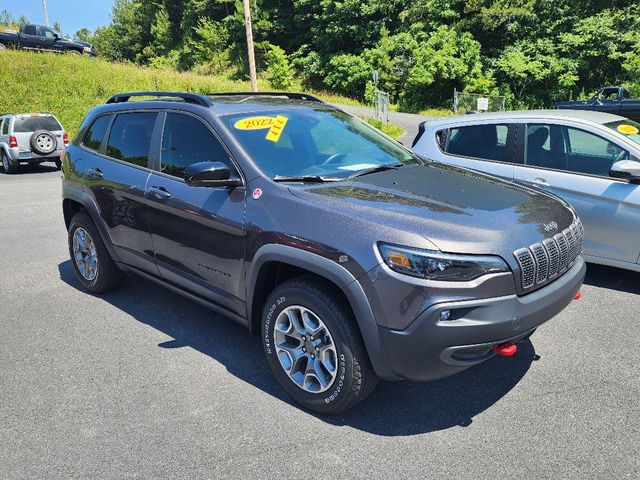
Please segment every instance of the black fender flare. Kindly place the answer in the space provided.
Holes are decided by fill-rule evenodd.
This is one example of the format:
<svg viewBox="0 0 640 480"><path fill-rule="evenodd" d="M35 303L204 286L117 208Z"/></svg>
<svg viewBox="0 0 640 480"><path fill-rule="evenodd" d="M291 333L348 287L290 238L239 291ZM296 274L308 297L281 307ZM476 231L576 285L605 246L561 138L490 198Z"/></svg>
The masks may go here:
<svg viewBox="0 0 640 480"><path fill-rule="evenodd" d="M371 307L365 293L357 279L346 269L328 258L303 250L281 244L268 244L259 248L252 261L250 270L247 275L246 294L247 318L251 319L253 308L253 301L257 280L262 267L267 262L276 261L298 267L320 276L335 284L345 295L353 311L372 365L377 375L381 378L387 380L399 380L398 376L394 374L388 361Z"/></svg>
<svg viewBox="0 0 640 480"><path fill-rule="evenodd" d="M81 189L65 185L64 188L63 200L71 200L83 206L83 207L88 213L96 227L106 248L114 262L121 264L121 261L111 241L107 231L100 216L98 207L92 197Z"/></svg>

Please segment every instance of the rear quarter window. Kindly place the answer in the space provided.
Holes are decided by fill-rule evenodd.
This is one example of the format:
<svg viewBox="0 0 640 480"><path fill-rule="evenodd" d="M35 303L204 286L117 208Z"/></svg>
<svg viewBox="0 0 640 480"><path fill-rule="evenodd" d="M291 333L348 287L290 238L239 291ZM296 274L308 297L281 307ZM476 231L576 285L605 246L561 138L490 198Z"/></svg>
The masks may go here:
<svg viewBox="0 0 640 480"><path fill-rule="evenodd" d="M104 138L112 116L110 115L103 115L105 116L98 117L92 124L83 137L82 142L83 146L95 151L99 151Z"/></svg>
<svg viewBox="0 0 640 480"><path fill-rule="evenodd" d="M155 123L157 117L157 113L143 112L137 113L130 113L118 114L110 130L106 153L110 157L129 163L147 168L152 135Z"/></svg>
<svg viewBox="0 0 640 480"><path fill-rule="evenodd" d="M60 123L52 116L26 116L24 117L16 117L14 124L14 132L19 133L23 133L34 132L39 130L54 131L58 131L62 130Z"/></svg>

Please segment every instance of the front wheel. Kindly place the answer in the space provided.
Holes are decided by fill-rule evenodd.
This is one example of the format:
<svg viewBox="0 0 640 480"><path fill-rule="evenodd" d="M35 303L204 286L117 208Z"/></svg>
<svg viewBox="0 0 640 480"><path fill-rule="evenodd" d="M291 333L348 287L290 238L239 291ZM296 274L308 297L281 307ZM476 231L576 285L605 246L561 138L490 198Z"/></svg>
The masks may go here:
<svg viewBox="0 0 640 480"><path fill-rule="evenodd" d="M301 276L279 285L272 293L266 302L262 318L262 341L268 363L279 384L295 401L307 408L320 413L333 414L343 412L365 399L374 389L378 380L371 365L353 315L348 305L340 293L333 285L311 276Z"/></svg>

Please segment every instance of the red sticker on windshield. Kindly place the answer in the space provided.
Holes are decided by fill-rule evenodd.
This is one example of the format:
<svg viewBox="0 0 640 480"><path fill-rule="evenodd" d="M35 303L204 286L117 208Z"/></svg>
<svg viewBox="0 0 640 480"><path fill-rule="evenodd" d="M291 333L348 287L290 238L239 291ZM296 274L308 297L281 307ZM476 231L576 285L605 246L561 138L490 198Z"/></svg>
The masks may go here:
<svg viewBox="0 0 640 480"><path fill-rule="evenodd" d="M262 191L260 188L256 188L253 192L252 194L253 198L257 200L258 199L260 198L263 192Z"/></svg>

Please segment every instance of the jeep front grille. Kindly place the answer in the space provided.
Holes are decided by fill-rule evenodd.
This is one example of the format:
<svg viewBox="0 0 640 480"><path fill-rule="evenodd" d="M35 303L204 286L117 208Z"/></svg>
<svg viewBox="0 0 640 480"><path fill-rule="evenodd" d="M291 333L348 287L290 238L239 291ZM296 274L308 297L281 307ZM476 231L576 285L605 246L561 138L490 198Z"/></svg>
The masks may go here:
<svg viewBox="0 0 640 480"><path fill-rule="evenodd" d="M545 239L542 243L537 243L525 248L514 251L514 255L520 268L521 284L522 290L530 290L547 282L562 274L566 270L570 268L582 252L584 229L581 222L578 220L562 232L557 234L552 238Z"/></svg>

